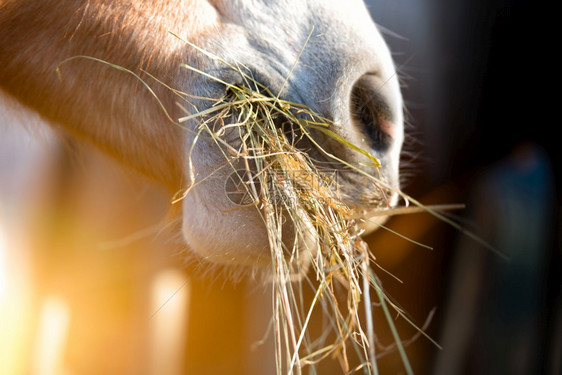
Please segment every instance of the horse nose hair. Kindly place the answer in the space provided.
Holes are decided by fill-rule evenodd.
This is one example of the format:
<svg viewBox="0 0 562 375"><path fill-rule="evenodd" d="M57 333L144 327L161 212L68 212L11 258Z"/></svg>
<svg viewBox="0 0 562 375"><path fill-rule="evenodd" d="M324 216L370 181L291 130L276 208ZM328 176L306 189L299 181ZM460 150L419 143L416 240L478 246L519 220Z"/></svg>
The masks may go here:
<svg viewBox="0 0 562 375"><path fill-rule="evenodd" d="M380 79L376 74L367 73L360 77L354 84L351 90L350 97L350 111L352 120L354 124L367 138L371 146L375 151L382 152L388 151L391 147L395 139L395 134L396 126L394 122L394 118L388 96L385 89L385 82Z"/></svg>

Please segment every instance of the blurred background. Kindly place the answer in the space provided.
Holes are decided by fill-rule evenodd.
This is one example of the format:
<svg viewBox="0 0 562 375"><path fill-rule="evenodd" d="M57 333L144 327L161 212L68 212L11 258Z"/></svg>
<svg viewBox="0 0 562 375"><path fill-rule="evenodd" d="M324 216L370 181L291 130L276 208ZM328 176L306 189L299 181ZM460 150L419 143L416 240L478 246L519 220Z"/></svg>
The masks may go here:
<svg viewBox="0 0 562 375"><path fill-rule="evenodd" d="M392 222L405 233L415 228L425 228L424 234L415 233L413 237L435 248L429 255L425 249L403 246L402 257L382 253L378 260L403 279L404 284L399 286L390 280L385 284L420 324L431 309L436 309L429 331L444 349L440 350L420 340L410 348L416 359L417 374L562 374L562 320L560 220L560 152L550 108L552 100L547 93L552 81L546 52L538 41L552 34L546 9L539 2L494 0L488 1L455 0L445 2L433 0L411 1L372 0L368 2L374 20L389 32L385 34L401 73L413 139L406 149L404 170L410 177L403 188L426 203L465 203L467 209L454 213L453 218L496 249L488 249L452 227L427 219L401 218Z"/></svg>
<svg viewBox="0 0 562 375"><path fill-rule="evenodd" d="M367 238L379 264L395 277L379 274L385 288L418 326L425 328L442 350L400 319L396 319L415 374L562 374L562 314L559 152L546 89L553 73L544 62L548 53L537 41L552 33L539 5L531 1L417 0L371 0L366 2L393 52L404 87L408 125L403 170L405 192L427 204L464 203L467 209L451 212L449 217L491 246L487 247L463 232L425 213L391 218L388 228L434 249L429 250L382 230ZM168 204L161 190L92 149L46 132L39 137L8 126L11 119L3 114L0 143L0 374L198 374L272 374L271 342L255 346L267 330L271 297L248 280L235 284L197 276L196 265L185 264L178 238L163 224ZM381 374L405 373L398 354L392 353L380 358ZM393 344L385 325L376 327L381 346ZM338 366L323 368L321 374L339 374ZM31 114L25 121L38 122Z"/></svg>

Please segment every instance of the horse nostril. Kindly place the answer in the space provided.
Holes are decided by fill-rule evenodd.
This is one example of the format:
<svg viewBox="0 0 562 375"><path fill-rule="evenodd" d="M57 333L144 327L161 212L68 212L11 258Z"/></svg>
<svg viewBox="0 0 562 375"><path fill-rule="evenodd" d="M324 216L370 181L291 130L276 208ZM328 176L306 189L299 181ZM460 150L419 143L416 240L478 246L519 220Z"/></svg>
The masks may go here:
<svg viewBox="0 0 562 375"><path fill-rule="evenodd" d="M365 74L355 83L351 91L350 108L352 120L369 139L372 147L377 151L383 152L389 149L393 142L393 128L391 111L387 101L381 91L382 85L375 75Z"/></svg>

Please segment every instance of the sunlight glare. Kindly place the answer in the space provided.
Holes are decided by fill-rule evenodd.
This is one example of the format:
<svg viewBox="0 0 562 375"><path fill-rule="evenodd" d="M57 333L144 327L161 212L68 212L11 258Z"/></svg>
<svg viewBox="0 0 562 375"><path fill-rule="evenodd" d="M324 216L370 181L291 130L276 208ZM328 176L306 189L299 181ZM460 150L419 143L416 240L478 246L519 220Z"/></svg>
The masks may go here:
<svg viewBox="0 0 562 375"><path fill-rule="evenodd" d="M46 297L40 312L38 333L36 338L32 374L37 375L53 375L60 374L64 368L64 356L70 319L70 311L67 302L60 296L52 295Z"/></svg>
<svg viewBox="0 0 562 375"><path fill-rule="evenodd" d="M153 312L150 320L151 324L151 365L149 374L161 374L178 375L182 374L184 352L186 339L185 328L187 323L190 288L185 274L176 270L164 270L157 274L152 284L152 304L151 308Z"/></svg>

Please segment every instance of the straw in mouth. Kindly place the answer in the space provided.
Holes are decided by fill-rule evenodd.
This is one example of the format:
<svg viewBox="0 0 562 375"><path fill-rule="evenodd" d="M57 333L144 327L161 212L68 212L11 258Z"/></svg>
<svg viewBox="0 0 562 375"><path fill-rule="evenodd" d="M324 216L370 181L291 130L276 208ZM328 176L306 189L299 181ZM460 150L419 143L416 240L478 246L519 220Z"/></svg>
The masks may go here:
<svg viewBox="0 0 562 375"><path fill-rule="evenodd" d="M373 306L380 306L395 341L393 349L399 351L405 371L410 374L412 370L394 322L397 314L414 326L399 307L387 297L372 267L376 260L361 237L360 223L373 216L408 213L424 210L449 222L438 210L452 207L427 207L388 186L379 176L370 174L365 170L377 170L381 165L377 158L335 133L330 121L314 113L306 106L280 99L243 70L185 41L197 50L235 70L243 79L244 85L232 85L187 65L183 67L225 85L226 95L221 100L211 99L214 104L204 111L188 114L173 123L180 125L189 120L198 119L198 129L185 129L195 134L194 144L203 137L217 144L232 172L225 183L227 195L235 203L241 206L253 205L258 208L266 227L271 251L270 285L273 291L273 311L272 324L276 347L277 374L302 374L307 365L313 371L319 363L329 358L338 360L344 373L361 372L367 374L377 374L377 345L373 317ZM415 208L359 209L351 206L338 181L338 170L320 168L307 151L311 148L347 170L362 176L376 188L396 193L415 204ZM312 132L319 132L364 157L370 163L365 169L342 160L323 148L313 136ZM319 317L324 321L320 334L311 328L311 321ZM143 80L135 73L91 57L77 56L102 62ZM175 196L173 203L178 202L190 192L189 188ZM197 183L194 167L190 166L193 184ZM146 88L155 95L148 85L143 81ZM417 328L420 334L425 335L423 329Z"/></svg>
<svg viewBox="0 0 562 375"><path fill-rule="evenodd" d="M267 229L271 253L271 282L274 312L272 322L276 345L277 373L301 374L305 366L315 367L322 360L335 357L345 373L359 371L369 374L376 373L375 337L371 307L371 290L375 289L378 302L385 307L388 323L394 325L388 306L395 308L385 295L370 265L374 260L360 236L357 213L346 203L337 182L337 170L332 173L319 169L306 151L299 147L299 141L305 140L320 152L371 180L374 185L382 184L377 177L368 175L358 167L338 159L322 148L311 135L311 130L319 130L347 147L367 156L375 167L381 166L379 161L368 153L334 133L330 122L314 113L305 106L280 100L244 72L239 71L247 80L245 86L228 85L227 95L210 109L200 114L199 135L210 138L219 146L232 169L230 184L233 198L241 205L256 205ZM310 322L319 313L325 317L324 333L315 338ZM396 347L401 351L405 368L411 373L411 368L396 332ZM306 288L312 288L312 300L306 301L304 296ZM288 224L294 228L289 239L285 229ZM180 121L197 117L191 114ZM237 142L231 142L233 132Z"/></svg>

